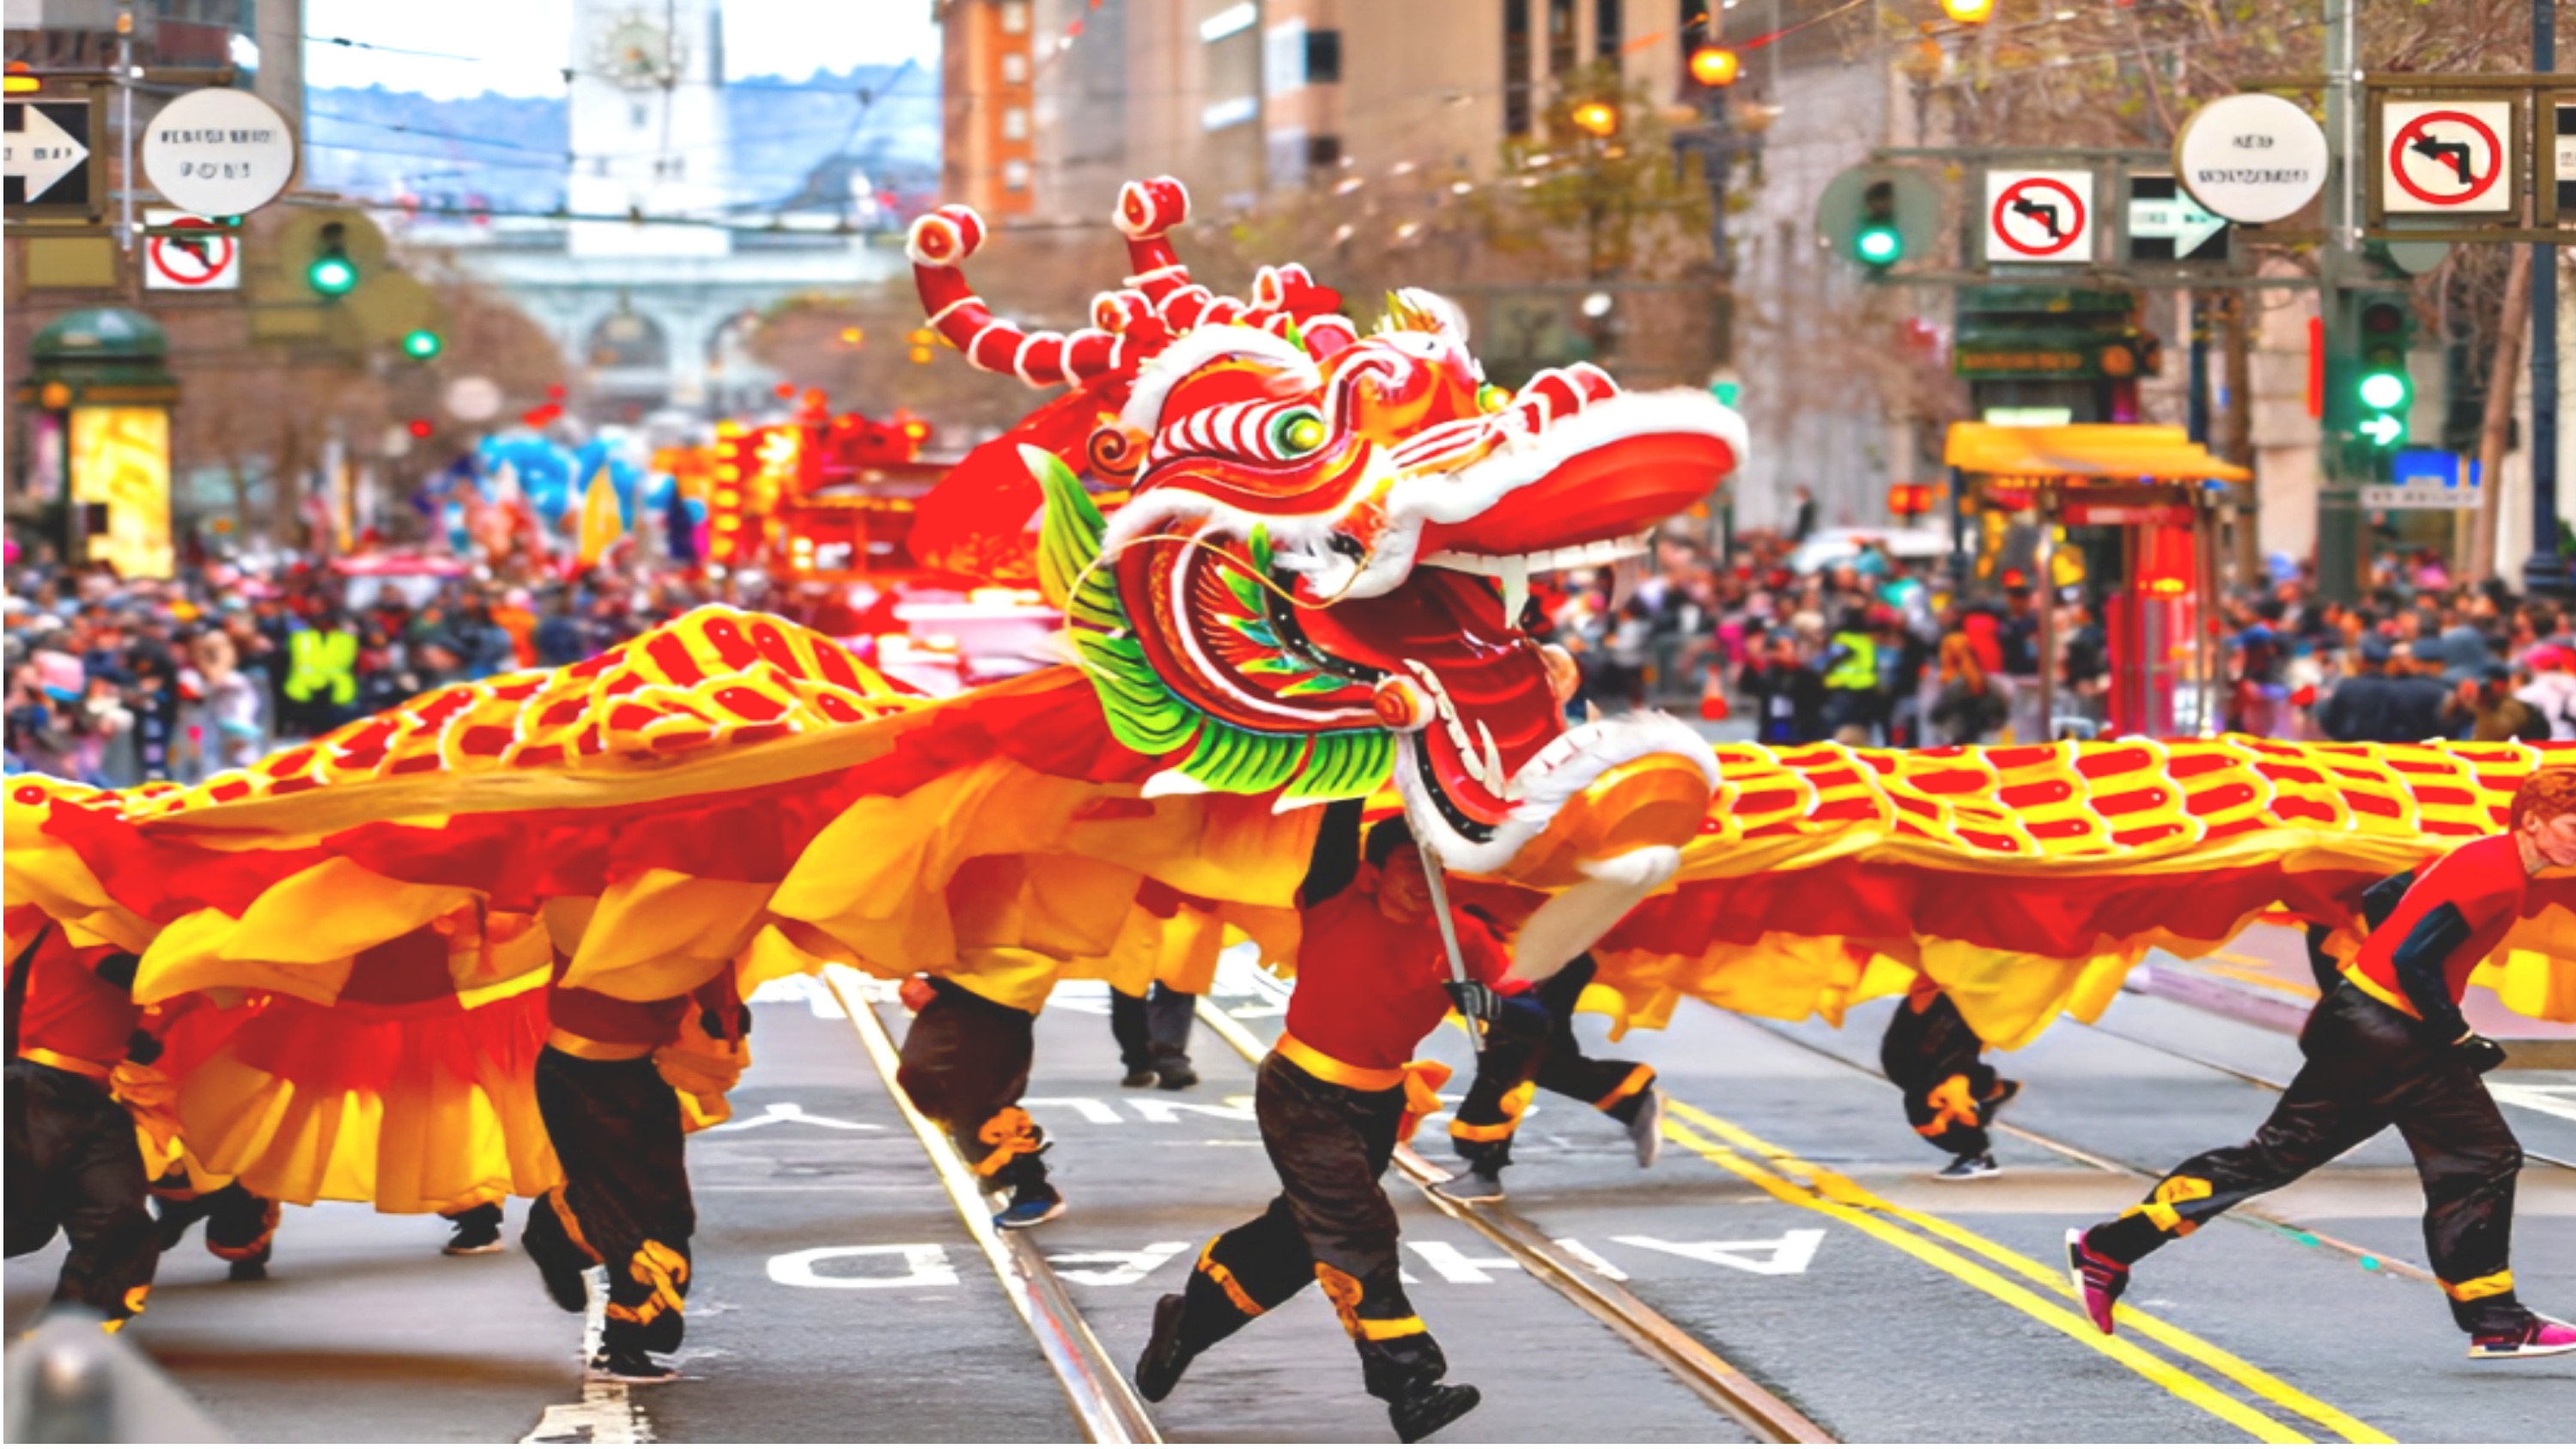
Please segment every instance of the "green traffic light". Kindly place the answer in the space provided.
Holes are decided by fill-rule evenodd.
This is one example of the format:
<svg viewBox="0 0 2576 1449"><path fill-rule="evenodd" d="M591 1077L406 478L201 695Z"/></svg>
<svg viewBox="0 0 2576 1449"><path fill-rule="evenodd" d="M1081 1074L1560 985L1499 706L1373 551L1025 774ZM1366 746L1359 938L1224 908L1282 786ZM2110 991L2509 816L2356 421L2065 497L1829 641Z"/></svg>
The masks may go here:
<svg viewBox="0 0 2576 1449"><path fill-rule="evenodd" d="M1857 233L1854 244L1855 252L1860 260L1872 266L1887 266L1899 259L1903 249L1901 236L1894 228L1881 226L1866 227Z"/></svg>
<svg viewBox="0 0 2576 1449"><path fill-rule="evenodd" d="M334 254L319 257L309 267L307 273L308 285L317 293L327 297L338 297L346 294L356 286L358 278L357 268L346 257Z"/></svg>
<svg viewBox="0 0 2576 1449"><path fill-rule="evenodd" d="M2406 403L2410 389L2404 374L2385 372L2376 372L2365 375L2359 382L2358 395L2364 406L2381 411L2395 411Z"/></svg>
<svg viewBox="0 0 2576 1449"><path fill-rule="evenodd" d="M427 328L413 329L402 339L401 346L404 353L414 360L426 361L436 358L443 349L443 339L435 332Z"/></svg>

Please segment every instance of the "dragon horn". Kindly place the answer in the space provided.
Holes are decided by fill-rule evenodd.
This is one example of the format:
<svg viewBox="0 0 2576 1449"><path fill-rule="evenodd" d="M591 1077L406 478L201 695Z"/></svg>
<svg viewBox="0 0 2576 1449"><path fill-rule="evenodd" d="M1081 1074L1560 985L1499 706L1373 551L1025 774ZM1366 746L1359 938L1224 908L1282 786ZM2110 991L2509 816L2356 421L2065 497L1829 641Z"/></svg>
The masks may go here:
<svg viewBox="0 0 2576 1449"><path fill-rule="evenodd" d="M951 206L919 218L910 230L906 247L928 323L981 370L1011 374L1034 387L1083 382L1132 371L1127 338L1091 327L1068 334L1047 331L1031 332L996 317L963 279L961 264L979 250L986 236L983 220L970 208Z"/></svg>
<svg viewBox="0 0 2576 1449"><path fill-rule="evenodd" d="M1159 310L1166 297L1191 285L1188 269L1178 259L1167 239L1167 232L1189 220L1189 195L1180 180L1167 176L1145 181L1130 181L1122 187L1114 222L1127 240L1133 273L1129 285L1142 292Z"/></svg>

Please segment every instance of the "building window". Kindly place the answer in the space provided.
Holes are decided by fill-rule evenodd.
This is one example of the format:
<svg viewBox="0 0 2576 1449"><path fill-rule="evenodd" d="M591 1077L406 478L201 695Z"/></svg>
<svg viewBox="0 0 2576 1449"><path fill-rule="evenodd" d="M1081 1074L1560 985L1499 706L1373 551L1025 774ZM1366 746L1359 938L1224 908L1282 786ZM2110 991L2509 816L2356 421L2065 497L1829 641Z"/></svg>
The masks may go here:
<svg viewBox="0 0 2576 1449"><path fill-rule="evenodd" d="M1530 76L1532 58L1530 0L1503 0L1503 70L1504 128L1507 136L1528 136L1533 128Z"/></svg>
<svg viewBox="0 0 2576 1449"><path fill-rule="evenodd" d="M1021 106L1010 106L1003 109L1001 116L1001 134L1003 139L1009 141L1027 141L1030 130L1028 109Z"/></svg>
<svg viewBox="0 0 2576 1449"><path fill-rule="evenodd" d="M1577 55L1576 0L1547 0L1547 25L1548 69L1551 77L1562 77L1575 68Z"/></svg>
<svg viewBox="0 0 2576 1449"><path fill-rule="evenodd" d="M1028 0L1002 0L999 13L1000 29L1005 34L1017 35L1027 33L1030 27L1031 6Z"/></svg>
<svg viewBox="0 0 2576 1449"><path fill-rule="evenodd" d="M1305 79L1315 84L1336 83L1342 81L1342 36L1338 29L1308 30L1305 35Z"/></svg>
<svg viewBox="0 0 2576 1449"><path fill-rule="evenodd" d="M1031 168L1026 160L1013 159L1003 162L1001 168L1001 178L1004 189L1011 192L1024 192L1029 189L1031 178Z"/></svg>
<svg viewBox="0 0 2576 1449"><path fill-rule="evenodd" d="M1343 158L1341 138L1336 134L1309 135L1306 142L1306 160L1309 170L1337 169Z"/></svg>
<svg viewBox="0 0 2576 1449"><path fill-rule="evenodd" d="M1680 80L1685 96L1703 93L1703 89L1692 76L1688 65L1691 57L1714 40L1708 0L1678 0L1680 13L1678 57L1680 68Z"/></svg>
<svg viewBox="0 0 2576 1449"><path fill-rule="evenodd" d="M1258 6L1245 0L1217 12L1200 23L1199 30L1203 42L1212 44L1251 27L1257 22L1259 15Z"/></svg>
<svg viewBox="0 0 2576 1449"><path fill-rule="evenodd" d="M1211 133L1253 120L1259 114L1259 103L1255 97L1246 95L1213 102L1202 108L1202 129Z"/></svg>
<svg viewBox="0 0 2576 1449"><path fill-rule="evenodd" d="M1025 51L1013 49L1002 52L999 64L1000 76L1003 83L1016 85L1028 83L1029 75L1029 57Z"/></svg>
<svg viewBox="0 0 2576 1449"><path fill-rule="evenodd" d="M1616 63L1624 50L1624 0L1595 0L1595 56Z"/></svg>

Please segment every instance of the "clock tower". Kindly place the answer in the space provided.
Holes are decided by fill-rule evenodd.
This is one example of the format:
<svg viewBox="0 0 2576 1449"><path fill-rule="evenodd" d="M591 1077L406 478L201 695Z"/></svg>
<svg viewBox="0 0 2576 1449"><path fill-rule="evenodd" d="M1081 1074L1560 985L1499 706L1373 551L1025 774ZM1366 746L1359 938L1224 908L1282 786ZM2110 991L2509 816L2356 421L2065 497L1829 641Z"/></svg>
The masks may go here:
<svg viewBox="0 0 2576 1449"><path fill-rule="evenodd" d="M577 216L720 217L726 202L727 132L723 90L720 0L576 0L571 61L569 206ZM729 252L729 233L714 226L584 220L570 226L569 249L574 256L720 256Z"/></svg>

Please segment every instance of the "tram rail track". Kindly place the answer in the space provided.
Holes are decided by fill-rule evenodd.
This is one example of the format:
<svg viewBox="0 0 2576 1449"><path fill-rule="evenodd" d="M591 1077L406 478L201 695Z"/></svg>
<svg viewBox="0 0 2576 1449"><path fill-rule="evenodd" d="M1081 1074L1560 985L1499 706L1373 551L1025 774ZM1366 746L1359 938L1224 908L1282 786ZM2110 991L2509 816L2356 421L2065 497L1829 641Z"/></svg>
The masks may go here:
<svg viewBox="0 0 2576 1449"><path fill-rule="evenodd" d="M1030 1332L1090 1443L1155 1444L1166 1442L1143 1403L1074 1304L1070 1294L1035 1242L1025 1234L999 1232L990 1221L1000 1204L984 1193L948 1135L918 1111L898 1083L899 1052L862 974L838 964L826 969L825 982L844 1010L889 1095L922 1146L967 1231L986 1258L1010 1303Z"/></svg>
<svg viewBox="0 0 2576 1449"><path fill-rule="evenodd" d="M1449 1176L1406 1144L1397 1147L1394 1163L1438 1211L1480 1233L1531 1275L1611 1329L1640 1354L1662 1367L1693 1394L1764 1443L1822 1444L1838 1442L1830 1432L1620 1286L1586 1265L1522 1216L1497 1204L1458 1204L1427 1189ZM1249 1063L1259 1063L1268 1046L1206 996L1199 1000L1198 1017Z"/></svg>

